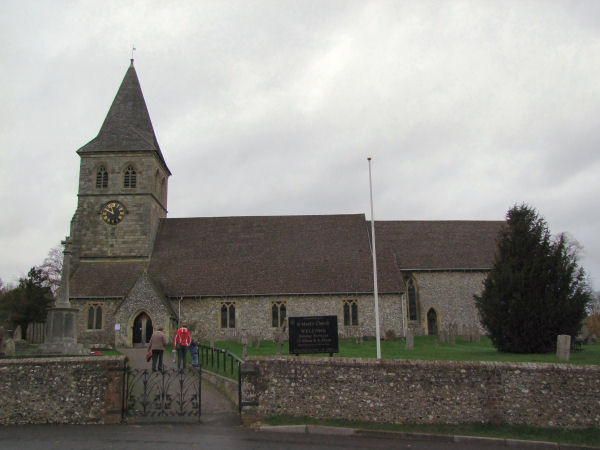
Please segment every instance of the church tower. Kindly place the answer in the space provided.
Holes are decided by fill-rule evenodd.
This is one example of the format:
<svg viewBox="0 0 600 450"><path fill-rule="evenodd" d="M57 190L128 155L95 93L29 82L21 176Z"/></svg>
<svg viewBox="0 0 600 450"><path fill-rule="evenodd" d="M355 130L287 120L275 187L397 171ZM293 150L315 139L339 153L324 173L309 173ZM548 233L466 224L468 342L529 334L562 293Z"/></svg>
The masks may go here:
<svg viewBox="0 0 600 450"><path fill-rule="evenodd" d="M73 271L81 261L124 261L147 260L150 255L159 220L167 216L167 186L170 173L158 144L135 69L132 61L97 136L77 151L81 159L77 208L71 223L71 236L73 243Z"/></svg>

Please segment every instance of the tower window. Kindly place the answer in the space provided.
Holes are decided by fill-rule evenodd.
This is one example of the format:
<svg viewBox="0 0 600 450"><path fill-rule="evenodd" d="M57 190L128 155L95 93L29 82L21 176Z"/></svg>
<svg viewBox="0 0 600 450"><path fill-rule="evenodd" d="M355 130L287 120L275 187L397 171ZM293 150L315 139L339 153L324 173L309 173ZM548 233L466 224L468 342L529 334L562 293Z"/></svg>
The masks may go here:
<svg viewBox="0 0 600 450"><path fill-rule="evenodd" d="M108 173L104 167L100 167L98 170L96 177L96 188L100 189L101 188L107 188L108 186Z"/></svg>
<svg viewBox="0 0 600 450"><path fill-rule="evenodd" d="M124 188L136 188L137 181L136 178L136 172L133 166L128 166L126 169L124 176Z"/></svg>

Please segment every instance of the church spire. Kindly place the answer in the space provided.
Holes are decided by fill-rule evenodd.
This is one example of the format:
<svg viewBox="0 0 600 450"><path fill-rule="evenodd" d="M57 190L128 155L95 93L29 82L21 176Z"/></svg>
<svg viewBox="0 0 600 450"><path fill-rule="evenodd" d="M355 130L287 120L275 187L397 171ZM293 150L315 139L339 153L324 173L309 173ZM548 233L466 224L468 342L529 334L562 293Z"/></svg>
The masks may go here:
<svg viewBox="0 0 600 450"><path fill-rule="evenodd" d="M155 134L132 59L129 67L101 128L97 136L77 151L78 154L97 152L144 151L156 152L161 162L169 173L158 143Z"/></svg>

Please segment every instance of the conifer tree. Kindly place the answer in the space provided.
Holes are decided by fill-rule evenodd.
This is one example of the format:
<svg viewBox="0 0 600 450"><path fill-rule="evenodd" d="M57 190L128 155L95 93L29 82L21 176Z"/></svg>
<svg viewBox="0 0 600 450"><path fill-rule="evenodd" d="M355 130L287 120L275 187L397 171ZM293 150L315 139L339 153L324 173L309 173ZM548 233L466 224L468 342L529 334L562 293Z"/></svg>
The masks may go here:
<svg viewBox="0 0 600 450"><path fill-rule="evenodd" d="M577 263L577 247L562 234L553 240L544 219L540 217L535 209L523 204L515 206L508 211L506 224L499 235L497 251L493 268L486 279L481 296L474 296L482 323L488 331L495 347L501 352L528 353L540 353L551 352L555 348L556 336L560 334L576 335L586 314L586 306L591 298L591 291L583 270Z"/></svg>

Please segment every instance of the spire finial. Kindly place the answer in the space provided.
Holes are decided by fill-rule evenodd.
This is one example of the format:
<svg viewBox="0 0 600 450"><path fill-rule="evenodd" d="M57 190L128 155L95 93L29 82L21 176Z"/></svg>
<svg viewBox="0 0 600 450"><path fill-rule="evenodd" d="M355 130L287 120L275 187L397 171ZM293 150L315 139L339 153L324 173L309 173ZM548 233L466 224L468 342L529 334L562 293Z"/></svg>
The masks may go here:
<svg viewBox="0 0 600 450"><path fill-rule="evenodd" d="M134 51L136 51L135 44L132 45L131 57L130 62L131 60L131 64L133 67L134 59Z"/></svg>

